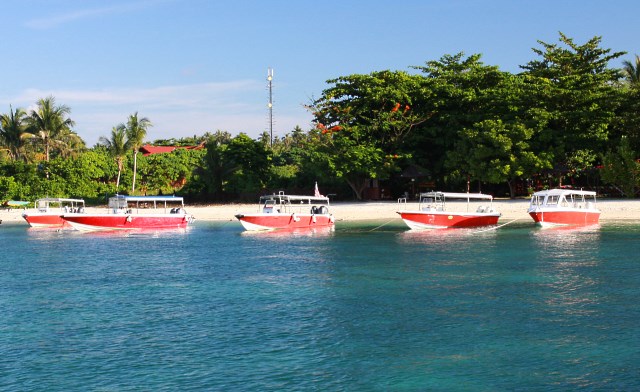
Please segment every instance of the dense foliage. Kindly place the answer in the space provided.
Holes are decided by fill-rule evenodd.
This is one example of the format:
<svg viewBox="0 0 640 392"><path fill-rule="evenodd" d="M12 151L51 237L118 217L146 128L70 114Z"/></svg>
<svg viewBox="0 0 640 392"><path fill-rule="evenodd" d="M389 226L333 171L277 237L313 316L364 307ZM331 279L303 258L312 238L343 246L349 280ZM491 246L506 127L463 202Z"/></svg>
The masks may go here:
<svg viewBox="0 0 640 392"><path fill-rule="evenodd" d="M623 68L611 68L611 63L626 53L600 48L601 38L596 36L581 46L560 32L558 45L541 42L533 51L536 58L521 67L523 72L513 74L483 63L479 54L456 53L410 67L413 72L387 70L338 77L327 81L328 87L307 106L313 115L313 126L307 130L297 127L282 137L271 140L266 133L255 140L243 133L235 136L222 131L187 138L150 141L156 146L180 146L171 152L148 155L140 154L141 147L146 144L152 121L135 113L116 126L92 148L87 148L74 130L70 107L56 104L54 97L42 98L31 111L10 107L7 114L0 115L0 199L34 200L39 197L80 197L99 204L112 193L157 194L180 194L201 202L252 200L264 192L284 191L309 194L317 180L323 192L344 199L366 197L365 190L375 183L393 197L430 188L461 191L486 191L498 196L519 196L540 188L566 185L595 189L606 194L635 197L640 189L638 153L640 146L640 58L636 55L635 62L621 61Z"/></svg>

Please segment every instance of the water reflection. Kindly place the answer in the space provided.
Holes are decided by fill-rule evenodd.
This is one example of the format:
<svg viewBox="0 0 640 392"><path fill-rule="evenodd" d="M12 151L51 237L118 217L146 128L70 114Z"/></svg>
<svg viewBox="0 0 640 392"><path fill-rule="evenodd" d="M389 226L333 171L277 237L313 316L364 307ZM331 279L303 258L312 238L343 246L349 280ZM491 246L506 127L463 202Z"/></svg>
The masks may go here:
<svg viewBox="0 0 640 392"><path fill-rule="evenodd" d="M559 252L564 256L570 256L575 250L584 251L584 247L590 248L597 247L597 242L601 233L599 224L586 226L562 226L550 228L537 228L532 231L532 235L536 242L536 246L540 249L547 250L553 252Z"/></svg>
<svg viewBox="0 0 640 392"><path fill-rule="evenodd" d="M247 237L258 238L284 239L295 238L309 238L313 237L318 238L330 238L335 232L334 226L326 226L324 227L298 229L276 230L254 231L243 231L239 234Z"/></svg>
<svg viewBox="0 0 640 392"><path fill-rule="evenodd" d="M67 233L74 231L70 229L52 228L44 228L46 227L38 228L29 227L25 229L28 238L39 240L49 240L55 238L61 238Z"/></svg>
<svg viewBox="0 0 640 392"><path fill-rule="evenodd" d="M495 240L496 234L496 230L484 230L476 228L448 228L446 229L422 230L410 230L402 232L397 235L400 242L415 244L456 244L461 247L462 241L477 241L481 239L491 238Z"/></svg>
<svg viewBox="0 0 640 392"><path fill-rule="evenodd" d="M29 228L26 235L30 238L38 240L45 240L71 238L79 238L83 237L92 238L151 238L172 237L178 235L183 235L189 232L192 228L189 227L185 228L151 229L123 230L109 230L87 231L79 231L71 229L49 228Z"/></svg>
<svg viewBox="0 0 640 392"><path fill-rule="evenodd" d="M539 253L540 266L544 274L552 278L552 282L547 285L549 290L544 301L549 307L549 311L556 314L556 321L563 323L573 323L580 322L575 317L590 316L598 311L599 299L598 294L600 282L594 273L594 269L599 267L601 262L598 255L600 245L601 228L599 224L588 226L566 226L550 228L539 228L531 232L535 241L534 245Z"/></svg>

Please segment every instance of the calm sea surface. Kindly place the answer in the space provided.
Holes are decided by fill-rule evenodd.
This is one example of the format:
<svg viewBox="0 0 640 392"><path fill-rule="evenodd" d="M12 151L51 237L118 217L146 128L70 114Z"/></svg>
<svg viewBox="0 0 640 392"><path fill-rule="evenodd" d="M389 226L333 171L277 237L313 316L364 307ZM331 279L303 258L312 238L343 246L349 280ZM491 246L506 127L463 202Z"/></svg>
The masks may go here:
<svg viewBox="0 0 640 392"><path fill-rule="evenodd" d="M369 391L640 390L640 225L607 223L595 228L576 230L543 230L523 221L489 231L459 230L408 232L398 223L338 223L334 232L245 234L237 222L197 222L186 231L137 234L93 234L32 229L16 224L0 224L0 391L185 391L189 390L260 391L307 390L332 391Z"/></svg>

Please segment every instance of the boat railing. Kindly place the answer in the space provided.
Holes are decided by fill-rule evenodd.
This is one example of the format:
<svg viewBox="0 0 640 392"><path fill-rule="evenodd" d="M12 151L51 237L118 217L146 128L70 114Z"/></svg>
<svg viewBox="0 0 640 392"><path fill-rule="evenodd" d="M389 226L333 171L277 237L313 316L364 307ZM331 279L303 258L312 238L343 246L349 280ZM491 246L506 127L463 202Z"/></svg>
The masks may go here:
<svg viewBox="0 0 640 392"><path fill-rule="evenodd" d="M294 213L301 214L328 214L329 210L329 199L325 197L305 196L295 195L286 195L281 191L277 194L263 196L259 199L258 212L265 213L275 213L290 214Z"/></svg>
<svg viewBox="0 0 640 392"><path fill-rule="evenodd" d="M117 195L108 199L108 212L114 214L133 214L131 213L141 214L144 210L148 214L156 214L160 211L165 214L170 213L176 214L186 212L184 208L184 202L182 197L168 196L129 196ZM167 204L172 202L173 205Z"/></svg>

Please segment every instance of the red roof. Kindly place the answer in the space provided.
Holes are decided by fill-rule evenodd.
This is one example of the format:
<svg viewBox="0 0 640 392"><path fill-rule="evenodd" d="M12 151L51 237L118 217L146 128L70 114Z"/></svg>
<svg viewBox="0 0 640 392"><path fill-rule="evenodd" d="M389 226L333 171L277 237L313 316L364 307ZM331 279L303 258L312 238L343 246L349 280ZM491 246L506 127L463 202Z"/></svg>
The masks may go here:
<svg viewBox="0 0 640 392"><path fill-rule="evenodd" d="M205 144L206 143L202 143L196 146L153 146L149 144L144 145L140 147L140 152L145 156L162 153L168 153L173 151L177 149L187 149L192 150L190 149L198 150L204 148Z"/></svg>

